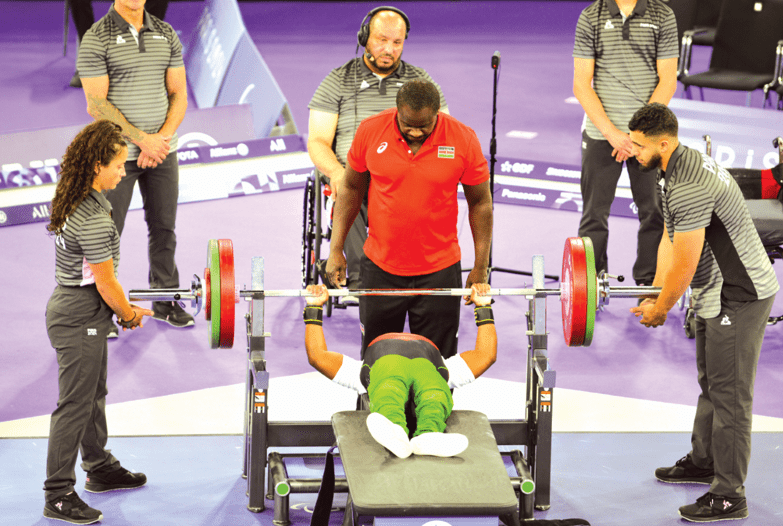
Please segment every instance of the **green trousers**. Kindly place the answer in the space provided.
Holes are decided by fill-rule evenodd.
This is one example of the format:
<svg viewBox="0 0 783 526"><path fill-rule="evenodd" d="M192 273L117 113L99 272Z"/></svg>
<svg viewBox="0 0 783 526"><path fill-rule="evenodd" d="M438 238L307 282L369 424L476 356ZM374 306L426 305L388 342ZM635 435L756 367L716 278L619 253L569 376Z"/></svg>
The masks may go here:
<svg viewBox="0 0 783 526"><path fill-rule="evenodd" d="M374 363L370 371L370 381L368 391L371 411L380 413L394 423L399 425L408 433L405 410L411 388L413 388L417 428L414 436L430 432L443 432L446 427L446 420L452 412L453 400L447 383L431 362L424 358L412 359L397 355L388 355L380 358Z"/></svg>

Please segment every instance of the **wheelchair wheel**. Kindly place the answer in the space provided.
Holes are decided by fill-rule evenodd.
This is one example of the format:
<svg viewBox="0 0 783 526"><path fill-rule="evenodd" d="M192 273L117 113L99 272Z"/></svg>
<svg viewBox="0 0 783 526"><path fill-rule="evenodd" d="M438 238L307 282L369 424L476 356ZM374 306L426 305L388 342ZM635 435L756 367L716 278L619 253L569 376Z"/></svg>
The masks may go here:
<svg viewBox="0 0 783 526"><path fill-rule="evenodd" d="M313 178L309 177L306 182L304 194L303 213L303 225L301 261L302 283L303 288L318 282L313 279L314 273L315 256L314 251L315 225L314 215L315 207L315 186Z"/></svg>

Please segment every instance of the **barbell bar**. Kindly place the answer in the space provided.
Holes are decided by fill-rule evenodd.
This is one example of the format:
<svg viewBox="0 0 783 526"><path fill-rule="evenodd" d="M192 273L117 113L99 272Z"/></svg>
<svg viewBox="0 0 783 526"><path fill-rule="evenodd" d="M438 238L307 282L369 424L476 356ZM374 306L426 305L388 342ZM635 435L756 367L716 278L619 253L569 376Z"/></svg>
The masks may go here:
<svg viewBox="0 0 783 526"><path fill-rule="evenodd" d="M342 289L327 289L329 296L454 296L470 296L472 289L466 288L416 289ZM129 291L129 301L192 301L202 296L202 291L192 289L142 289ZM265 297L317 297L317 294L311 294L305 289L258 290L247 289L243 289L235 291L239 298L251 299ZM563 294L559 288L491 288L486 295L491 296L516 296L537 297ZM612 297L636 298L658 293L661 289L653 287L640 286L636 287L611 287Z"/></svg>
<svg viewBox="0 0 783 526"><path fill-rule="evenodd" d="M571 237L565 243L561 284L560 288L490 288L489 296L524 296L529 298L559 295L561 299L564 336L568 346L587 346L591 344L596 310L608 304L610 297L627 298L656 297L661 288L642 286L628 287L610 286L607 274L595 275L593 247L589 238ZM200 312L203 304L206 318L210 322L209 331L211 348L229 348L233 346L235 306L243 297L247 300L269 297L316 297L305 289L259 290L240 289L235 286L234 271L233 246L229 239L208 241L207 264L204 274L204 287L198 275L194 275L190 289L138 289L129 291L129 301L190 301L196 315ZM468 296L472 293L470 288L437 288L433 289L328 289L329 296Z"/></svg>

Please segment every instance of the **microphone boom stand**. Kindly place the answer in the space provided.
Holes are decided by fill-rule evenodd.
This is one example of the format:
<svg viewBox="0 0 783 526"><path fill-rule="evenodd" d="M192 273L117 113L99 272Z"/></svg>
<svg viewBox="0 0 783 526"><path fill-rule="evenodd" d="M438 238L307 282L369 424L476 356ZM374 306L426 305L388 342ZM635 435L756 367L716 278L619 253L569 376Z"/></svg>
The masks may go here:
<svg viewBox="0 0 783 526"><path fill-rule="evenodd" d="M497 146L496 141L496 125L497 97L499 77L500 61L500 52L496 51L492 56L491 65L494 72L493 95L493 103L491 129L490 152L490 189L492 200L492 207L494 212L494 187L496 155ZM488 283L491 283L491 277L493 271L510 274L532 276L532 272L493 266L493 258L494 238L490 245L488 268ZM559 276L545 274L545 279L559 281Z"/></svg>

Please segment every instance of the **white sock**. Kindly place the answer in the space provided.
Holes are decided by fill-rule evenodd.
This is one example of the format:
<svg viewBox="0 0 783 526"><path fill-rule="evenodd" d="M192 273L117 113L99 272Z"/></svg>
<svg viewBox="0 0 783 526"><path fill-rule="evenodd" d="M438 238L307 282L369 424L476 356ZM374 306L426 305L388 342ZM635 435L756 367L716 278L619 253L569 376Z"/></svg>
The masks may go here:
<svg viewBox="0 0 783 526"><path fill-rule="evenodd" d="M419 435L411 439L410 442L413 454L420 455L428 455L442 457L450 457L458 455L467 449L468 445L468 438L464 435L456 433L441 433L431 432Z"/></svg>
<svg viewBox="0 0 783 526"><path fill-rule="evenodd" d="M367 426L370 433L376 441L395 455L400 458L406 458L412 454L411 444L405 431L402 427L392 422L382 414L374 412L367 417Z"/></svg>

